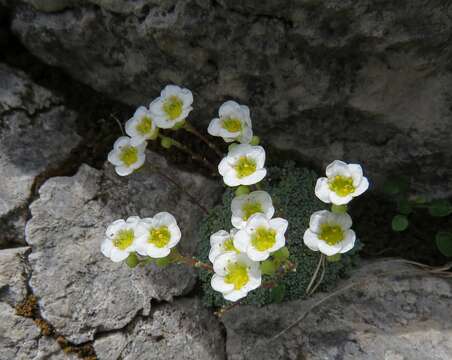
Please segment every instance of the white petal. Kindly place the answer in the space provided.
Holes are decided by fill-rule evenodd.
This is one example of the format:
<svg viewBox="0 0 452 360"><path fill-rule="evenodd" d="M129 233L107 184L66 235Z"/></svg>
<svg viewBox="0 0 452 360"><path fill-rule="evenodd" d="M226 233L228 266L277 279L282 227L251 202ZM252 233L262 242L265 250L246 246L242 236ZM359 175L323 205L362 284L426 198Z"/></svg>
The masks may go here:
<svg viewBox="0 0 452 360"><path fill-rule="evenodd" d="M221 245L216 244L216 245L211 246L208 257L211 263L213 264L216 258L217 257L224 252L222 250L220 246Z"/></svg>
<svg viewBox="0 0 452 360"><path fill-rule="evenodd" d="M111 252L112 247L113 249L113 245L111 240L107 238L108 239L104 239L101 245L101 251L103 255L109 258L110 258Z"/></svg>
<svg viewBox="0 0 452 360"><path fill-rule="evenodd" d="M347 204L353 199L352 195L340 196L335 193L336 192L331 191L329 195L330 200L333 204L338 205L343 205Z"/></svg>
<svg viewBox="0 0 452 360"><path fill-rule="evenodd" d="M355 191L352 195L355 197L360 195L366 191L368 189L369 185L368 179L365 177L364 176L361 180L361 181L358 186L355 190Z"/></svg>
<svg viewBox="0 0 452 360"><path fill-rule="evenodd" d="M183 102L183 106L184 108L189 107L192 105L193 101L193 96L192 92L188 89L186 88L182 88L179 94L179 95Z"/></svg>
<svg viewBox="0 0 452 360"><path fill-rule="evenodd" d="M237 229L244 229L246 226L247 222L243 220L244 219L240 216L239 216L232 214L231 219L231 224Z"/></svg>
<svg viewBox="0 0 452 360"><path fill-rule="evenodd" d="M178 244L181 238L181 232L179 227L175 224L170 224L168 227L168 228L170 232L170 240L167 246L167 247L171 248Z"/></svg>
<svg viewBox="0 0 452 360"><path fill-rule="evenodd" d="M218 166L218 170L220 174L220 175L224 176L228 172L233 170L228 160L230 160L226 157L220 161L220 162Z"/></svg>
<svg viewBox="0 0 452 360"><path fill-rule="evenodd" d="M234 247L238 250L242 252L246 252L250 242L250 235L244 230L239 230L234 236L233 241Z"/></svg>
<svg viewBox="0 0 452 360"><path fill-rule="evenodd" d="M275 243L269 250L268 248L268 252L272 253L276 251L285 246L286 241L284 235L282 234L277 234Z"/></svg>
<svg viewBox="0 0 452 360"><path fill-rule="evenodd" d="M326 171L326 176L329 178L334 177L332 176L340 175L348 177L351 176L350 170L349 170L347 165L344 161L335 160L327 166Z"/></svg>
<svg viewBox="0 0 452 360"><path fill-rule="evenodd" d="M236 253L228 252L229 253L224 253L218 256L215 260L213 264L214 272L221 276L226 276L227 272L227 265L232 262L236 262L237 258L237 254Z"/></svg>
<svg viewBox="0 0 452 360"><path fill-rule="evenodd" d="M253 271L249 271L249 273L248 273L250 277L249 281L245 286L246 291L251 291L257 288L261 285L262 281L260 270L257 272Z"/></svg>
<svg viewBox="0 0 452 360"><path fill-rule="evenodd" d="M345 253L351 250L354 246L356 238L355 232L352 230L347 230L345 234L345 239L340 243L341 247L340 253Z"/></svg>
<svg viewBox="0 0 452 360"><path fill-rule="evenodd" d="M283 234L286 232L288 225L288 221L282 218L274 218L269 221L269 225L278 232L278 233Z"/></svg>
<svg viewBox="0 0 452 360"><path fill-rule="evenodd" d="M175 217L171 214L167 212L159 212L161 213L157 213L153 218L154 222L154 226L157 227L164 226L168 226L172 224L177 224Z"/></svg>
<svg viewBox="0 0 452 360"><path fill-rule="evenodd" d="M115 142L113 148L116 150L118 150L126 146L130 145L130 137L126 136L120 136Z"/></svg>
<svg viewBox="0 0 452 360"><path fill-rule="evenodd" d="M126 223L123 219L119 219L113 222L107 227L106 232L107 237L112 238L116 235L116 233L124 227Z"/></svg>
<svg viewBox="0 0 452 360"><path fill-rule="evenodd" d="M226 240L230 238L230 234L224 230L219 230L210 236L210 245L212 246L219 245L223 244Z"/></svg>
<svg viewBox="0 0 452 360"><path fill-rule="evenodd" d="M132 172L133 174L133 169L129 167L123 166L116 166L115 169L116 173L120 176L126 176L131 174Z"/></svg>
<svg viewBox="0 0 452 360"><path fill-rule="evenodd" d="M321 210L313 213L310 218L309 228L312 232L316 233L320 233L320 225L327 221L328 217L329 211L325 210Z"/></svg>
<svg viewBox="0 0 452 360"><path fill-rule="evenodd" d="M223 176L223 180L225 184L231 187L233 187L241 185L247 185L242 181L243 179L238 178L235 173L235 170L230 170L224 175Z"/></svg>
<svg viewBox="0 0 452 360"><path fill-rule="evenodd" d="M235 290L228 293L224 293L223 295L226 300L232 301L236 301L247 296L248 293L245 291L241 289L239 290Z"/></svg>
<svg viewBox="0 0 452 360"><path fill-rule="evenodd" d="M182 90L180 86L169 84L171 85L166 85L164 89L161 92L161 97L166 98L172 96L176 96L180 95L181 90Z"/></svg>
<svg viewBox="0 0 452 360"><path fill-rule="evenodd" d="M165 113L163 109L163 99L160 97L155 99L150 103L149 108L150 111L153 116L153 118L156 122L157 118L161 118L164 117ZM156 123L158 126L157 122Z"/></svg>
<svg viewBox="0 0 452 360"><path fill-rule="evenodd" d="M319 241L317 234L313 232L309 229L308 228L305 232L303 237L304 243L310 250L314 251L318 251L319 249L318 245Z"/></svg>
<svg viewBox="0 0 452 360"><path fill-rule="evenodd" d="M219 110L219 116L221 117L225 117L229 115L229 114L238 110L240 110L240 106L237 102L229 100L229 101L224 102L220 107Z"/></svg>
<svg viewBox="0 0 452 360"><path fill-rule="evenodd" d="M114 247L111 250L110 257L113 262L120 262L124 260L129 256L129 252L120 250L118 248Z"/></svg>
<svg viewBox="0 0 452 360"><path fill-rule="evenodd" d="M163 258L169 255L170 251L171 251L170 248L165 247L161 248L159 248L151 244L149 244L149 245L146 249L146 254L151 257L154 258Z"/></svg>
<svg viewBox="0 0 452 360"><path fill-rule="evenodd" d="M348 164L348 167L352 177L354 186L357 186L360 182L363 176L363 172L362 167L358 164Z"/></svg>
<svg viewBox="0 0 452 360"><path fill-rule="evenodd" d="M249 152L248 151L248 156L255 160L257 168L263 168L265 164L265 161L266 157L264 148L261 146L251 146L251 148Z"/></svg>
<svg viewBox="0 0 452 360"><path fill-rule="evenodd" d="M351 228L352 224L352 220L349 214L347 213L340 214L336 213L332 213L330 214L332 217L332 222L340 225L343 230L346 230Z"/></svg>
<svg viewBox="0 0 452 360"><path fill-rule="evenodd" d="M256 213L251 216L248 220L246 227L246 231L249 233L253 233L257 228L263 226L263 227L268 228L269 226L269 222L265 215L260 213Z"/></svg>
<svg viewBox="0 0 452 360"><path fill-rule="evenodd" d="M315 195L322 201L326 203L331 203L329 195L331 191L329 187L328 180L327 178L323 177L317 180L315 188Z"/></svg>
<svg viewBox="0 0 452 360"><path fill-rule="evenodd" d="M211 279L211 287L216 291L224 293L225 292L229 292L233 290L235 285L227 283L224 281L224 277L214 274Z"/></svg>
<svg viewBox="0 0 452 360"><path fill-rule="evenodd" d="M240 184L247 185L251 185L255 184L259 182L264 178L265 178L267 171L266 169L260 169L258 170L257 170L252 174L250 176L244 177L240 179Z"/></svg>
<svg viewBox="0 0 452 360"><path fill-rule="evenodd" d="M340 252L341 248L341 244L330 245L325 242L326 241L320 240L318 243L318 245L319 251L328 256L331 256L336 254Z"/></svg>
<svg viewBox="0 0 452 360"><path fill-rule="evenodd" d="M122 161L119 159L118 155L118 151L114 150L111 150L108 155L108 161L114 165L116 166L120 166L122 165Z"/></svg>
<svg viewBox="0 0 452 360"><path fill-rule="evenodd" d="M239 138L240 143L245 144L249 144L252 139L253 135L253 132L250 126L245 126L244 127L241 134Z"/></svg>
<svg viewBox="0 0 452 360"><path fill-rule="evenodd" d="M250 245L247 250L246 252L249 258L254 261L261 261L266 260L269 256L270 255L269 251L260 251L255 248L251 245Z"/></svg>
<svg viewBox="0 0 452 360"><path fill-rule="evenodd" d="M216 118L212 119L208 127L207 131L210 135L215 136L219 136L221 129L221 123L219 118Z"/></svg>

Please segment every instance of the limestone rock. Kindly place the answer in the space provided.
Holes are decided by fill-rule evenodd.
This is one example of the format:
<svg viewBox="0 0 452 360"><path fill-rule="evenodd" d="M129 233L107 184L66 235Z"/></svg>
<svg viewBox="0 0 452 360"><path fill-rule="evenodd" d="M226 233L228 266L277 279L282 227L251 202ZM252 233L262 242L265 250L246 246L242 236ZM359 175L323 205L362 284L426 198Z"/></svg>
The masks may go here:
<svg viewBox="0 0 452 360"><path fill-rule="evenodd" d="M146 166L141 171L125 178L118 177L108 163L103 172L83 165L75 176L50 178L39 190L40 198L31 205L32 217L26 228L26 240L34 248L29 257L32 273L30 284L39 301L42 316L70 341L79 344L92 339L95 333L123 328L140 312L149 314L152 299L169 301L175 296L185 294L192 289L195 281L195 272L182 265L156 269L155 265L130 269L123 263L115 263L101 255L100 248L107 225L117 219L134 215L149 217L160 211L169 211L175 216L182 231L181 252L191 254L196 246L197 224L203 214L177 187ZM213 203L219 193L216 183L200 176L175 169L169 166L161 156L147 152L147 165L159 166L164 173L179 182L207 207Z"/></svg>
<svg viewBox="0 0 452 360"><path fill-rule="evenodd" d="M124 332L108 335L95 341L94 346L99 360L123 359L128 360L174 359L183 360L217 360L224 359L224 344L219 321L204 307L198 299L185 299L177 300L172 304L165 304L159 305L150 317L138 319L135 323L130 325Z"/></svg>
<svg viewBox="0 0 452 360"><path fill-rule="evenodd" d="M24 301L27 295L26 283L28 278L28 273L29 269L25 263L24 258L29 250L28 246L27 247L16 248L0 250L0 300L14 306Z"/></svg>
<svg viewBox="0 0 452 360"><path fill-rule="evenodd" d="M417 190L435 196L452 195L452 149L450 145L452 82L450 63L452 23L452 9L449 3L441 0L399 2L298 0L282 5L280 1L197 0L133 1L109 0L24 0L9 3L13 13L13 30L31 52L47 63L63 68L75 78L118 100L135 106L148 104L166 83L177 83L188 87L196 93L192 120L205 127L224 100L233 99L250 105L255 129L259 136L273 144L321 167L337 158L362 163L375 185L392 173L413 176Z"/></svg>
<svg viewBox="0 0 452 360"><path fill-rule="evenodd" d="M80 140L75 131L75 113L68 110L61 104L61 100L49 91L35 84L22 72L5 65L0 64L0 213L0 246L5 246L8 242L24 243L24 228L27 215L27 205L30 200L36 179L47 171L54 169L67 159Z"/></svg>
<svg viewBox="0 0 452 360"><path fill-rule="evenodd" d="M452 358L452 281L425 274L413 273L415 269L394 260L385 260L367 264L341 285L357 284L338 296L333 297L311 310L306 317L295 326L276 339L270 340L281 331L286 328L327 294L319 294L309 300L273 305L260 309L247 306L237 307L226 313L223 320L227 330L227 349L228 359L234 360L241 359L343 359L352 360L357 359L379 360L383 359L444 360Z"/></svg>

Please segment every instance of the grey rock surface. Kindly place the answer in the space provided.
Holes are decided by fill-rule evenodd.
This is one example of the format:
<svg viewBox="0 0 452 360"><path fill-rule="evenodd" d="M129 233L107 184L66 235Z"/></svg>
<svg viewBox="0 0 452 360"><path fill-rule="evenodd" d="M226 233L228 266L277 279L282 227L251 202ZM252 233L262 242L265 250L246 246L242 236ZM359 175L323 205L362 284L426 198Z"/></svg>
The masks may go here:
<svg viewBox="0 0 452 360"><path fill-rule="evenodd" d="M16 248L0 250L0 301L5 302L12 306L14 306L24 301L27 295L26 283L28 279L28 274L29 270L25 260L26 254L31 250L27 247L19 247L21 248Z"/></svg>
<svg viewBox="0 0 452 360"><path fill-rule="evenodd" d="M27 205L31 199L34 185L38 177L43 175L48 171L56 168L69 158L71 152L82 139L75 133L75 124L76 114L63 106L61 99L48 90L35 84L27 75L6 65L0 64L0 216L0 246L2 247L9 243L24 243L24 231L25 223L28 213Z"/></svg>
<svg viewBox="0 0 452 360"><path fill-rule="evenodd" d="M349 279L338 287L356 284L337 296L331 298L310 310L312 306L324 298L327 294L318 294L309 300L273 305L260 309L248 306L241 306L226 313L223 319L227 332L227 358L232 360L245 359L305 359L314 360L339 359L356 360L360 359L381 360L411 359L416 360L446 360L452 358L452 281L426 274L421 274L412 267L393 260L381 260L365 264ZM279 333L291 325L307 311L306 316L294 326L280 336L273 338Z"/></svg>
<svg viewBox="0 0 452 360"><path fill-rule="evenodd" d="M160 211L168 211L174 214L182 230L181 251L190 255L196 246L196 225L203 214L178 188L147 167L126 178L118 177L107 163L105 171L100 171L83 164L74 177L57 177L49 179L39 190L40 198L31 204L32 217L26 228L26 240L34 249L29 258L32 273L30 284L34 294L38 297L42 316L73 343L78 344L91 340L97 332L119 329L127 325L138 313L149 314L152 300L171 301L173 297L185 294L191 290L195 282L195 272L181 265L158 268L152 265L131 270L123 263L115 263L101 254L100 247L107 225L117 219L134 215L149 217ZM219 193L216 183L205 178L169 167L161 156L148 152L147 157L148 164L159 165L162 170L185 187L206 206L211 206Z"/></svg>
<svg viewBox="0 0 452 360"><path fill-rule="evenodd" d="M452 24L452 3L440 0L383 1L351 0L298 0L282 5L280 1L194 0L137 1L105 0L23 0L9 3L13 13L13 29L28 49L46 63L63 68L75 78L112 97L132 105L148 104L166 83L175 83L187 86L195 92L195 111L192 117L197 124L205 127L222 101L231 98L250 105L257 133L280 149L288 150L321 167L337 158L362 163L375 183L393 173L411 175L415 178L416 188L433 196L451 195L452 167L451 129L452 81L450 64Z"/></svg>
<svg viewBox="0 0 452 360"><path fill-rule="evenodd" d="M189 360L217 360L224 359L224 341L221 326L218 320L208 309L204 308L199 300L186 298L178 300L171 304L161 304L152 313L150 317L139 318L122 332L107 335L98 339L93 343L99 360L111 360L115 359L134 360L168 359Z"/></svg>

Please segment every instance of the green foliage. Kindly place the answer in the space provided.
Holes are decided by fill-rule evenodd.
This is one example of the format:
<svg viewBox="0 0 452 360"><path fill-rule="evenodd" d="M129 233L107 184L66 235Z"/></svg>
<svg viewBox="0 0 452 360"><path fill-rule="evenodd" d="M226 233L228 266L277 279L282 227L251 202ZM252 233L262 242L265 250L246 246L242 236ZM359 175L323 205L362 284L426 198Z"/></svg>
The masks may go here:
<svg viewBox="0 0 452 360"><path fill-rule="evenodd" d="M260 288L249 293L242 303L262 305L278 301L297 299L306 297L305 291L318 263L320 254L310 250L303 244L303 235L309 224L310 215L315 211L324 209L327 207L315 197L314 190L317 175L313 172L296 166L291 161L281 168L277 167L270 168L266 180L262 183L263 189L271 194L276 211L275 216L283 217L289 221L289 227L286 235L289 258L296 266L296 272L291 272L275 282L281 287L273 288ZM208 255L210 247L210 234L222 229L227 231L232 227L230 205L233 195L232 190L226 190L222 204L214 208L200 226L200 243L198 249L198 256L201 261L209 262ZM347 255L342 256L341 261L328 263L321 289L326 290L334 286L339 279L346 276L358 257L351 252ZM211 275L204 271L200 271L200 276L204 292L204 301L206 305L215 307L227 304L221 294L211 289L210 284ZM274 262L279 257L283 257L288 254L283 250L280 254L273 256ZM272 275L264 275L263 282L272 280ZM354 248L360 248L358 244Z"/></svg>
<svg viewBox="0 0 452 360"><path fill-rule="evenodd" d="M452 232L447 232L441 231L436 234L436 243L438 248L443 255L450 257L452 257Z"/></svg>
<svg viewBox="0 0 452 360"><path fill-rule="evenodd" d="M447 199L440 199L429 201L423 196L409 197L410 187L410 183L409 179L403 177L390 179L386 181L383 187L384 192L392 198L396 202L398 214L393 217L391 225L393 231L398 232L404 231L409 228L410 222L409 217L415 213L421 211L428 212L429 215L437 218L446 217L452 214L452 204ZM452 235L450 232L438 231L435 238L436 246L441 253L446 256L452 256Z"/></svg>

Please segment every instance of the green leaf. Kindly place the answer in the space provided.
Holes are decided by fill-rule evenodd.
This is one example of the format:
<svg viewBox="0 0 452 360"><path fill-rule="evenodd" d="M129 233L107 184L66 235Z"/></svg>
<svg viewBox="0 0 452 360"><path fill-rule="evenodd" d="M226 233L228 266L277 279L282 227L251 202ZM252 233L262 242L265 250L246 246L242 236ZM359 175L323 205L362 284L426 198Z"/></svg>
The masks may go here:
<svg viewBox="0 0 452 360"><path fill-rule="evenodd" d="M452 234L451 232L439 231L436 235L435 239L438 248L442 254L448 257L452 257Z"/></svg>
<svg viewBox="0 0 452 360"><path fill-rule="evenodd" d="M397 232L401 232L405 230L406 230L409 225L409 221L407 217L404 215L399 215L401 214L394 216L393 220L392 221L392 229Z"/></svg>
<svg viewBox="0 0 452 360"><path fill-rule="evenodd" d="M403 198L398 201L398 211L402 214L407 215L411 213L412 211L412 206L409 200L405 198Z"/></svg>
<svg viewBox="0 0 452 360"><path fill-rule="evenodd" d="M407 192L410 186L409 181L406 177L399 177L397 178L387 179L383 186L383 190L386 194L391 195L396 195L402 193Z"/></svg>
<svg viewBox="0 0 452 360"><path fill-rule="evenodd" d="M290 254L290 253L287 247L284 247L280 249L272 254L273 257L280 262L283 262L289 258Z"/></svg>
<svg viewBox="0 0 452 360"><path fill-rule="evenodd" d="M429 208L429 213L434 217L444 217L449 215L452 214L452 207L451 203L447 200L435 200L430 203Z"/></svg>
<svg viewBox="0 0 452 360"><path fill-rule="evenodd" d="M285 291L286 289L284 284L278 284L277 286L271 289L271 298L273 303L279 303L283 301L285 295Z"/></svg>
<svg viewBox="0 0 452 360"><path fill-rule="evenodd" d="M127 266L131 267L129 268L134 268L138 265L139 261L138 257L137 257L136 253L129 253L131 254L127 257L126 262Z"/></svg>
<svg viewBox="0 0 452 360"><path fill-rule="evenodd" d="M276 267L275 263L271 260L266 260L262 262L261 261L260 267L262 274L267 275L273 275L276 271Z"/></svg>
<svg viewBox="0 0 452 360"><path fill-rule="evenodd" d="M235 191L235 194L236 196L245 195L249 193L250 191L249 187L244 185L239 185Z"/></svg>

